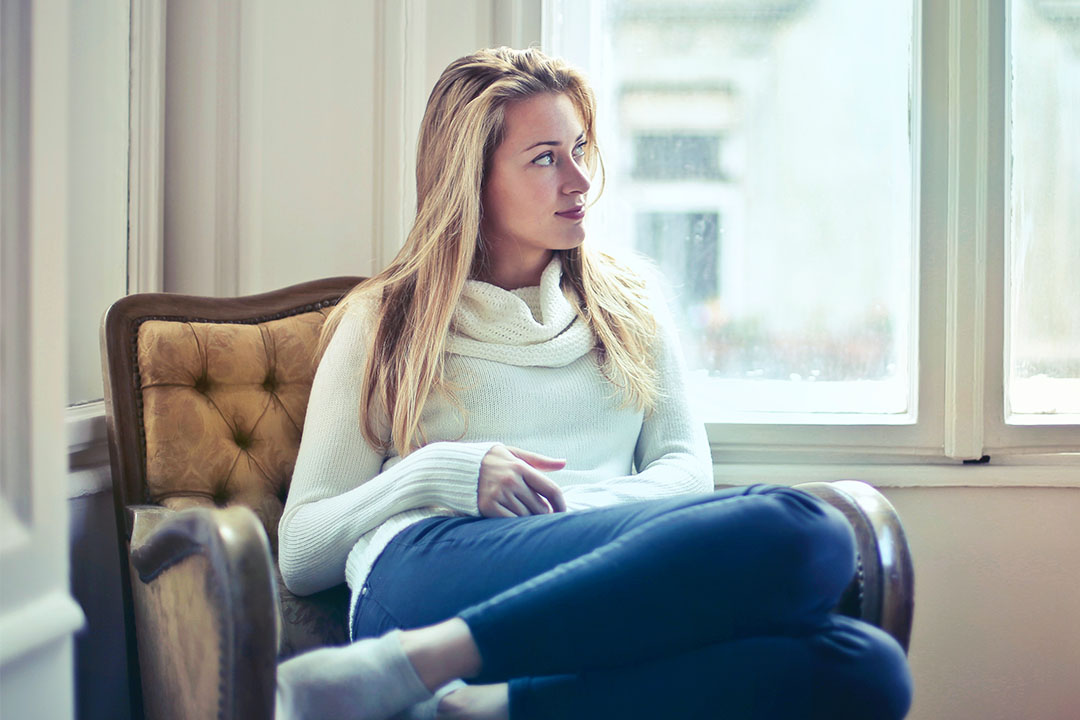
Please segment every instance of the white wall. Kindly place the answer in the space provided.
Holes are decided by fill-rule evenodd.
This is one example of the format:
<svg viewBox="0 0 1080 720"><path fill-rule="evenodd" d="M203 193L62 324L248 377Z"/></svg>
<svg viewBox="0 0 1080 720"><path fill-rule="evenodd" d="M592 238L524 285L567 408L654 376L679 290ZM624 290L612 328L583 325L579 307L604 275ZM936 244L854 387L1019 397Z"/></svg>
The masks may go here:
<svg viewBox="0 0 1080 720"><path fill-rule="evenodd" d="M402 242L415 208L413 167L417 132L427 95L447 62L482 47L502 43L528 44L526 28L539 29L539 2L500 3L487 0L452 2L445 0L323 0L311 4L277 0L219 3L209 0L168 4L167 30L164 242L166 290L202 294L248 294L329 275L369 275L388 261Z"/></svg>
<svg viewBox="0 0 1080 720"><path fill-rule="evenodd" d="M909 658L915 682L915 698L909 720L1015 720L1019 719L1066 720L1078 717L1080 702L1080 488L937 487L887 489L885 493L901 515L914 558L916 585L916 608Z"/></svg>
<svg viewBox="0 0 1080 720"><path fill-rule="evenodd" d="M371 245L374 200L371 190L376 171L376 77L376 20L373 2L302 3L266 2L244 4L241 18L239 89L239 292L249 293L334 274L369 274L373 268Z"/></svg>
<svg viewBox="0 0 1080 720"><path fill-rule="evenodd" d="M72 37L71 104L79 120L71 125L71 172L69 184L69 202L71 214L71 240L68 244L67 301L68 315L68 397L71 404L92 401L102 398L102 375L97 364L83 360L98 355L100 318L107 306L127 290L127 227L129 54L128 49L130 0L97 0L93 3L75 2L71 4Z"/></svg>
<svg viewBox="0 0 1080 720"><path fill-rule="evenodd" d="M202 293L254 292L319 276L372 273L400 241L411 211L412 160L419 114L436 75L447 62L478 47L506 42L519 45L535 40L528 28L539 28L539 3L496 0L324 0L313 3L191 0L167 5L165 289ZM928 487L887 489L902 516L915 554L917 595L911 662L917 685L913 720L1013 720L1017 718L1068 719L1080 705L1080 686L1069 672L1080 665L1080 488ZM73 513L108 513L106 502L72 501ZM98 517L73 517L73 528L108 527ZM105 651L96 661L119 667Z"/></svg>

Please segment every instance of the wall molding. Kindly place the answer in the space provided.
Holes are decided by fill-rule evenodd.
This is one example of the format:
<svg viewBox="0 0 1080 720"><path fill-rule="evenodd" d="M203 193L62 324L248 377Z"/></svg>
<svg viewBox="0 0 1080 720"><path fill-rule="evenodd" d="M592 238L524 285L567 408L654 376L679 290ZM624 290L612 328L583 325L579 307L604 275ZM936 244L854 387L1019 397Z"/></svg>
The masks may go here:
<svg viewBox="0 0 1080 720"><path fill-rule="evenodd" d="M239 94L240 80L241 15L240 0L227 0L218 4L217 31L215 160L215 259L214 290L218 296L234 296L240 293L239 271L240 261L239 222L239 129L241 110Z"/></svg>
<svg viewBox="0 0 1080 720"><path fill-rule="evenodd" d="M392 260L404 242L412 224L416 206L415 173L416 152L415 140L426 102L424 94L426 53L426 0L380 0L376 5L377 40L376 53L376 105L381 111L376 114L375 131L378 145L375 158L376 176L380 181L375 184L373 235L374 270L381 270Z"/></svg>
<svg viewBox="0 0 1080 720"><path fill-rule="evenodd" d="M264 252L262 219L263 215L263 120L264 98L263 51L264 9L261 2L241 2L239 19L238 104L237 124L239 131L236 153L237 160L236 229L235 243L237 256L243 259L237 266L237 293L247 295L265 290L262 280L260 260Z"/></svg>
<svg viewBox="0 0 1080 720"><path fill-rule="evenodd" d="M164 219L164 157L166 22L166 0L131 0L130 94L129 113L128 271L127 292L157 292L163 289Z"/></svg>

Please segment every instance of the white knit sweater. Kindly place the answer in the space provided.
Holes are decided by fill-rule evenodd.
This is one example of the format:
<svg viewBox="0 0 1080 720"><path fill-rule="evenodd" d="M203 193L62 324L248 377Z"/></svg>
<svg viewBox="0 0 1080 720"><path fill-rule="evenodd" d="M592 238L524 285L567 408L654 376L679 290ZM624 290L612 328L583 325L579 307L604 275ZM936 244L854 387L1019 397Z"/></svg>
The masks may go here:
<svg viewBox="0 0 1080 720"><path fill-rule="evenodd" d="M656 349L661 395L653 412L648 414L622 407L613 387L599 371L592 334L560 291L561 264L557 255L543 272L540 286L508 291L483 282L469 281L454 316L446 367L467 417L439 395L428 400L421 421L428 443L405 457L375 451L362 436L359 423L359 394L368 322L361 311L344 316L319 366L312 387L301 444L285 509L279 525L279 564L286 585L296 594L310 594L347 580L356 603L357 594L378 555L394 535L419 520L437 515L478 515L477 486L481 460L494 444L501 443L569 461L564 469L546 474L563 489L568 511L712 490L711 463L703 426L692 418L685 400L682 363L674 331L661 301L654 310L659 326Z"/></svg>

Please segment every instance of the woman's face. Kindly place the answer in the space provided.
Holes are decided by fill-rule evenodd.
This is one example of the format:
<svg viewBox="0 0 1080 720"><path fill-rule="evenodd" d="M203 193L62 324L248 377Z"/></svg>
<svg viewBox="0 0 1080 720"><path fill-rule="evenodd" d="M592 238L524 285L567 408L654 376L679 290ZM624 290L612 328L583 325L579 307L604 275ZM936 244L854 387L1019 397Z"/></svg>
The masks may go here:
<svg viewBox="0 0 1080 720"><path fill-rule="evenodd" d="M571 249L581 244L585 236L583 225L587 192L590 187L585 159L585 141L583 124L574 103L564 94L543 94L510 104L505 108L503 139L494 152L487 173L482 197L483 215L481 226L489 266L495 274L514 266L520 273L539 275L554 250Z"/></svg>

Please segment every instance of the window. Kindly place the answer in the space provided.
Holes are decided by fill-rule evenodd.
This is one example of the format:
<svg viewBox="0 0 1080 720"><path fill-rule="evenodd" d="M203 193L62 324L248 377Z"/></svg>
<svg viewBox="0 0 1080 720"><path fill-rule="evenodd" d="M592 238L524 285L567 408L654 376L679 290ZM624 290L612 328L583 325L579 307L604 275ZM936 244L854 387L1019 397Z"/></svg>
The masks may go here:
<svg viewBox="0 0 1080 720"><path fill-rule="evenodd" d="M585 12L567 0L544 2L544 47L588 71L599 100L599 139L607 173L605 196L590 219L590 243L634 248L652 257L671 283L694 393L714 445L739 458L783 448L798 454L974 459L993 452L1057 451L1080 447L1080 238L1080 210L1069 194L1080 186L1080 151L1065 137L1080 124L1080 0L1010 0L998 3L863 3L852 0L704 0L673 4L658 0L602 0Z"/></svg>
<svg viewBox="0 0 1080 720"><path fill-rule="evenodd" d="M1008 348L1007 415L1012 423L1033 424L1065 419L1080 422L1080 197L1080 149L1076 140L1080 121L1080 2L1048 2L1044 0L1012 0L1010 34L1012 87L1010 113L1011 172L1009 182Z"/></svg>
<svg viewBox="0 0 1080 720"><path fill-rule="evenodd" d="M690 180L694 179L719 180L723 178L720 160L720 136L715 134L701 134L693 135L674 132L660 133L654 132L637 134L633 139L633 152L634 164L632 176L636 179L671 180Z"/></svg>

